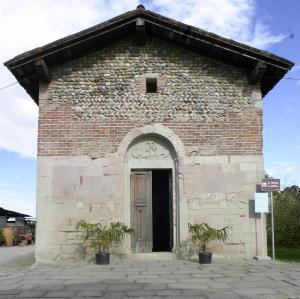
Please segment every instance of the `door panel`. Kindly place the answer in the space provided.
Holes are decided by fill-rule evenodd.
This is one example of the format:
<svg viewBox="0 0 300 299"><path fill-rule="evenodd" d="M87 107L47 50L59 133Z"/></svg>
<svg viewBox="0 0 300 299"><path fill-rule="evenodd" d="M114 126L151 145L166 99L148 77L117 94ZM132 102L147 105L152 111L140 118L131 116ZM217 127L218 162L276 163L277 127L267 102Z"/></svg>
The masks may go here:
<svg viewBox="0 0 300 299"><path fill-rule="evenodd" d="M133 241L132 247L134 252L152 252L153 243L152 242L152 171L135 171L131 173L131 223L134 230Z"/></svg>

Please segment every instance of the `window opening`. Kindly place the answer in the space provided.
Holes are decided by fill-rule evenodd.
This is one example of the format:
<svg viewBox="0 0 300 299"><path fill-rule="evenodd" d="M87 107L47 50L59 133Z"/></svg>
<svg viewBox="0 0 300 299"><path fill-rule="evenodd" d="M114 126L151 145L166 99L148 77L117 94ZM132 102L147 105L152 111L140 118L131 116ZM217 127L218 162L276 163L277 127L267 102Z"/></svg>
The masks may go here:
<svg viewBox="0 0 300 299"><path fill-rule="evenodd" d="M157 93L157 78L146 78L146 93Z"/></svg>

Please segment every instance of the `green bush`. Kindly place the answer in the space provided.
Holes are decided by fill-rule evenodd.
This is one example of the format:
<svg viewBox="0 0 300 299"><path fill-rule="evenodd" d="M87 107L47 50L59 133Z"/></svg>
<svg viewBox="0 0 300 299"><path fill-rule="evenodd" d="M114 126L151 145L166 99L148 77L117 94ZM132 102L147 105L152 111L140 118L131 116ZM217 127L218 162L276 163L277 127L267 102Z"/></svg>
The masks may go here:
<svg viewBox="0 0 300 299"><path fill-rule="evenodd" d="M300 247L300 201L299 194L290 188L286 188L283 192L273 192L273 200L274 222L275 242L277 246L290 247ZM269 213L267 217L268 243L271 244L271 216Z"/></svg>
<svg viewBox="0 0 300 299"><path fill-rule="evenodd" d="M295 248L276 247L275 246L276 259L278 260L289 261L293 261L300 262L300 249L296 248ZM272 256L272 249L270 246L268 249L268 255L271 256Z"/></svg>

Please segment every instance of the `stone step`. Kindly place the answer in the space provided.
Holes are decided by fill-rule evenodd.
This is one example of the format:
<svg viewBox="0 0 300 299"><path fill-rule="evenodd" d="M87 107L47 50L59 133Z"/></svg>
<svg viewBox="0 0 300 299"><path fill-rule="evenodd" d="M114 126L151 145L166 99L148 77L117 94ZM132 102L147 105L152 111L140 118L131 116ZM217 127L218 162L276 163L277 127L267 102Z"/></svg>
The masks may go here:
<svg viewBox="0 0 300 299"><path fill-rule="evenodd" d="M170 252L153 252L151 253L134 253L128 256L127 259L133 260L144 261L152 261L167 260L171 260L176 259L176 257L174 253Z"/></svg>

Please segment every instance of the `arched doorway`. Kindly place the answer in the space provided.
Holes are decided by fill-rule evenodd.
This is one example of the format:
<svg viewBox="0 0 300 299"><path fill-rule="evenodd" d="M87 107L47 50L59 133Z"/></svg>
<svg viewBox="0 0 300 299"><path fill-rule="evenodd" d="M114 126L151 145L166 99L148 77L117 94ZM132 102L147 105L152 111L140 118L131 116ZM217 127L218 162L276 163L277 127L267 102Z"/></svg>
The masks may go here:
<svg viewBox="0 0 300 299"><path fill-rule="evenodd" d="M129 144L126 154L126 158L128 169L130 188L130 192L129 196L130 200L130 226L135 230L132 240L132 248L133 252L173 251L176 227L176 210L177 206L176 201L176 153L174 148L168 139L157 134L143 134L135 139Z"/></svg>

